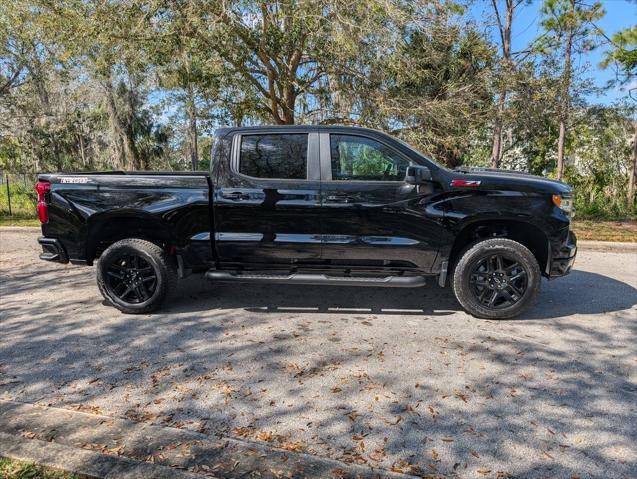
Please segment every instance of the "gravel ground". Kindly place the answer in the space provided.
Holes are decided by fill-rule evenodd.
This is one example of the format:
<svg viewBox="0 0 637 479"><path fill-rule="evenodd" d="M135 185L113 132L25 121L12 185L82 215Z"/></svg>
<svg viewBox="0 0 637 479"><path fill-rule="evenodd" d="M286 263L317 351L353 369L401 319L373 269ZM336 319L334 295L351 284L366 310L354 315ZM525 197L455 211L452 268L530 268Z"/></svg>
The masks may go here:
<svg viewBox="0 0 637 479"><path fill-rule="evenodd" d="M48 264L38 260L37 232L0 229L0 398L81 410L207 432L217 431L323 456L406 472L422 471L452 477L510 477L533 478L637 477L637 254L582 251L571 276L544 284L537 305L517 320L480 321L461 312L450 291L432 285L422 289L385 289L250 285L211 285L199 278L190 278L162 313L137 317L124 315L104 304L95 284L93 268Z"/></svg>

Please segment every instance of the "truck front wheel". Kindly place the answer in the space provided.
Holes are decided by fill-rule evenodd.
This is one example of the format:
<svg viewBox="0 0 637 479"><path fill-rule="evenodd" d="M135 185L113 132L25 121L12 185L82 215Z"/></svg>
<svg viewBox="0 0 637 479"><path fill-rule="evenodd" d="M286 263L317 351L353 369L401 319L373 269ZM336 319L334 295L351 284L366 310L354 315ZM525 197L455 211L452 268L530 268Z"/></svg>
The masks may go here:
<svg viewBox="0 0 637 479"><path fill-rule="evenodd" d="M539 266L535 257L524 245L512 240L501 238L494 238L481 241L467 248L461 255L454 269L452 283L455 296L464 309L475 317L490 319L504 319L516 316L533 303L540 289L541 275Z"/></svg>
<svg viewBox="0 0 637 479"><path fill-rule="evenodd" d="M124 313L135 314L149 313L157 309L171 291L175 289L177 281L177 273L174 260L160 246L145 240L132 238L118 241L107 248L100 257L97 267L97 283L101 293L107 301Z"/></svg>

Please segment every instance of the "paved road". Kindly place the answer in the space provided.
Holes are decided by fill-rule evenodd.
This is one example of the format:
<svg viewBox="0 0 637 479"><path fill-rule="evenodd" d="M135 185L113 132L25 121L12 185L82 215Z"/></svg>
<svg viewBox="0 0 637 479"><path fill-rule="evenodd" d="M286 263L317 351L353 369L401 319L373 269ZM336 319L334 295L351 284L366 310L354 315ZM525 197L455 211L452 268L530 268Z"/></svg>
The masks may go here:
<svg viewBox="0 0 637 479"><path fill-rule="evenodd" d="M0 398L51 405L204 431L222 431L231 436L261 441L328 457L410 472L410 466L452 477L613 477L637 477L637 254L581 251L575 270L568 278L544 283L538 304L521 319L497 322L474 319L461 311L450 292L433 285L422 289L363 289L299 286L211 286L194 277L181 287L177 298L162 313L132 318L104 305L94 283L94 269L42 263L37 258L36 233L0 231Z"/></svg>

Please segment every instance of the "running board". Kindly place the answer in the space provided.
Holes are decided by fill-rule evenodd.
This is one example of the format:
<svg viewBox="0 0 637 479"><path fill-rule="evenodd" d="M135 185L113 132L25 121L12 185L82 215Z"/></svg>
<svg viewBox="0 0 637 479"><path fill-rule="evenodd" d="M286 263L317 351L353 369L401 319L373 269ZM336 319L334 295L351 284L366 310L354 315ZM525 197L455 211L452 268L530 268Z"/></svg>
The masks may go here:
<svg viewBox="0 0 637 479"><path fill-rule="evenodd" d="M246 272L211 270L205 274L207 279L216 281L229 282L250 282L254 283L324 285L353 286L386 287L420 287L426 285L425 276L396 276L374 277L354 277L330 276L323 274L295 273L291 274L262 274Z"/></svg>

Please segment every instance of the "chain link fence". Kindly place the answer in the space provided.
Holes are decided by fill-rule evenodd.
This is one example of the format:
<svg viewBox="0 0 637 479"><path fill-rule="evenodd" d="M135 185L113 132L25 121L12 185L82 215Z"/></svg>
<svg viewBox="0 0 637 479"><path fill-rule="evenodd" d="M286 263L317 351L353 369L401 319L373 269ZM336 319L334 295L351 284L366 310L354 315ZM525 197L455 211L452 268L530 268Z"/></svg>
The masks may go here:
<svg viewBox="0 0 637 479"><path fill-rule="evenodd" d="M37 195L34 188L37 177L37 173L10 173L0 170L0 216L7 216L23 218L36 218L36 211Z"/></svg>

